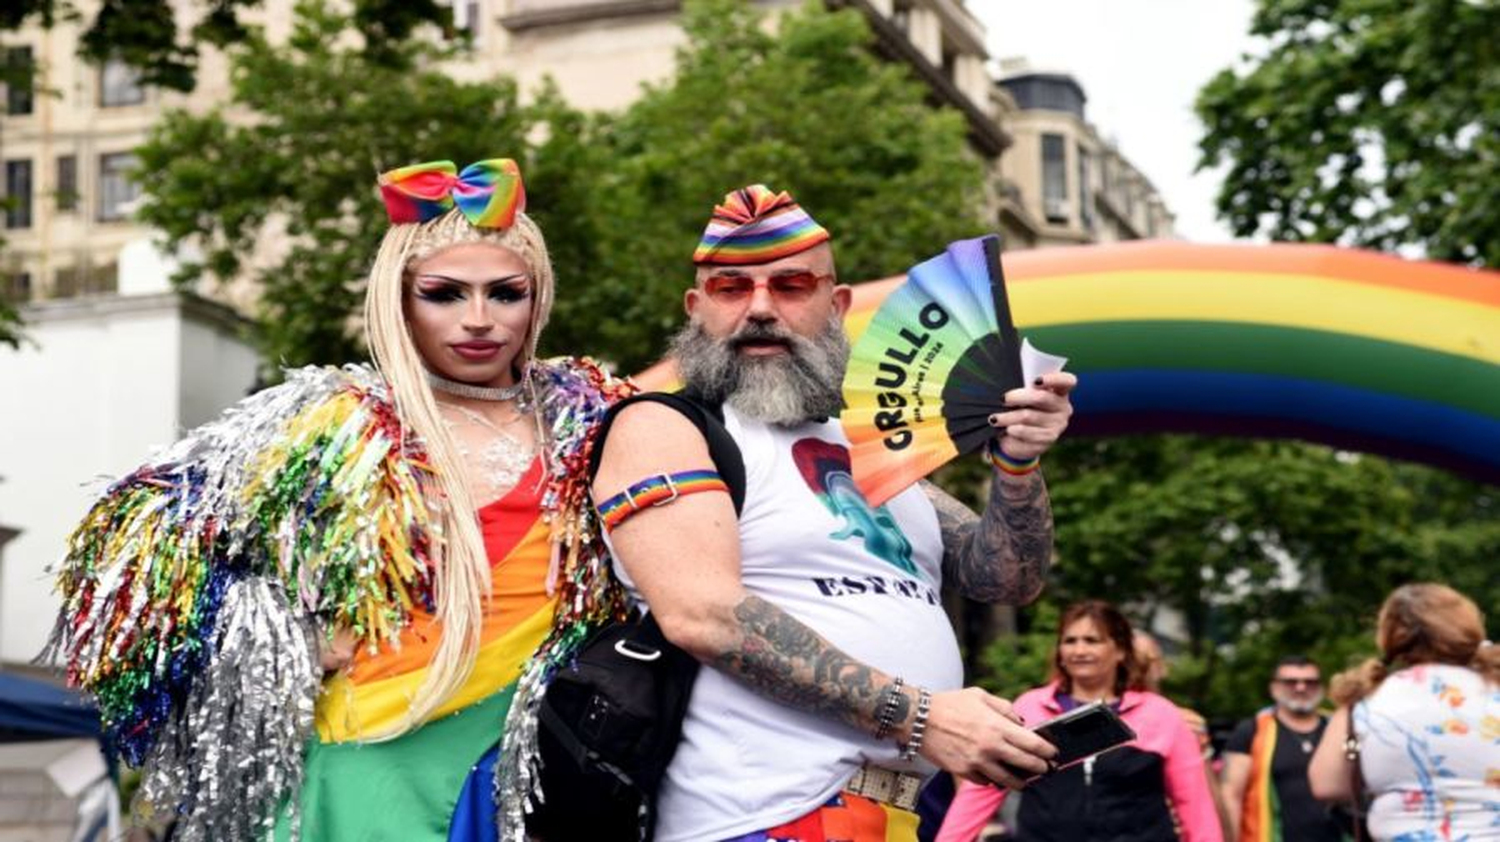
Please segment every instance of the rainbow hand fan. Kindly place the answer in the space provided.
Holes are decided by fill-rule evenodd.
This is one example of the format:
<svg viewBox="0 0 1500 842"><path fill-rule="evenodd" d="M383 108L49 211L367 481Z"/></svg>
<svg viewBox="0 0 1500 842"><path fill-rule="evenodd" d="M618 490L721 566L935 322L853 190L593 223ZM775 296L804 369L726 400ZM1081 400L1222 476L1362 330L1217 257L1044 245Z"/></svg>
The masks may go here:
<svg viewBox="0 0 1500 842"><path fill-rule="evenodd" d="M1003 393L1024 385L1019 342L1009 307L999 257L999 237L992 235L953 243L943 253L910 269L906 281L886 298L853 348L843 385L846 407L840 419L850 443L854 480L872 505L879 505L957 455L978 450L996 433L987 420L990 414L1004 410Z"/></svg>

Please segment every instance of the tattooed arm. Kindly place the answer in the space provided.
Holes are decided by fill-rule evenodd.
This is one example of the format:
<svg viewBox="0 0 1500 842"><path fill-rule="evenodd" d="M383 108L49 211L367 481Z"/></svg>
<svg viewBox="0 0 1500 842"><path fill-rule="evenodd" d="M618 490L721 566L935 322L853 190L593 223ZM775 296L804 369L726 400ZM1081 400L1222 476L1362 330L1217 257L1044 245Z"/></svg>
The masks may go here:
<svg viewBox="0 0 1500 842"><path fill-rule="evenodd" d="M893 682L891 677L850 657L806 625L772 603L747 592L734 608L730 639L709 652L711 665L739 678L762 695L798 709L826 715L867 733L876 733L883 691ZM896 699L896 722L909 726L915 694L903 694Z"/></svg>
<svg viewBox="0 0 1500 842"><path fill-rule="evenodd" d="M740 576L738 522L727 494L703 493L683 497L666 506L644 509L610 533L614 551L668 638L706 664L738 680L758 694L787 706L827 717L873 735L877 732L880 709L896 678L850 656L797 618L744 588ZM1000 764L1004 762L1042 772L1053 749L1011 718L1009 703L973 688L933 695L922 753L937 766L966 776L1017 785ZM647 476L708 467L712 464L702 437L690 422L670 408L650 402L631 405L620 413L609 432L593 487L595 499L603 499ZM918 688L906 685L896 700L893 739L906 742L918 703Z"/></svg>
<svg viewBox="0 0 1500 842"><path fill-rule="evenodd" d="M1039 471L1018 477L996 475L991 485L988 504L982 516L977 516L962 503L925 479L920 485L936 509L944 548L943 565L944 581L956 587L965 597L982 602L1023 605L1035 600L1043 588L1053 549L1052 519L1046 487Z"/></svg>
<svg viewBox="0 0 1500 842"><path fill-rule="evenodd" d="M944 580L953 583L964 596L980 601L1019 605L1028 603L1040 594L1051 559L1053 544L1053 523L1046 486L1039 470L1017 475L996 470L983 516L977 518L961 503L925 480L921 485L937 511L944 547ZM990 424L1003 429L998 444L1010 458L1022 462L1040 457L1055 443L1067 426L1072 410L1068 395L1078 382L1071 373L1059 372L1042 376L1029 387L1012 390L1004 396L1010 410L991 416Z"/></svg>

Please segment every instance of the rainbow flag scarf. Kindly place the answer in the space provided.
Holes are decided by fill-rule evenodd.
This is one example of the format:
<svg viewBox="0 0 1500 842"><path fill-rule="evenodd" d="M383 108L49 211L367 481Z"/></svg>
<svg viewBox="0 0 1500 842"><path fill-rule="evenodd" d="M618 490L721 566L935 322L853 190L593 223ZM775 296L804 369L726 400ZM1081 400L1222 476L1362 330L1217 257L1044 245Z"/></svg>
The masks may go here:
<svg viewBox="0 0 1500 842"><path fill-rule="evenodd" d="M1243 801L1240 842L1279 842L1283 839L1280 821L1280 807L1272 778L1272 759L1277 743L1279 727L1273 709L1267 708L1256 715L1256 727L1251 746L1251 778Z"/></svg>

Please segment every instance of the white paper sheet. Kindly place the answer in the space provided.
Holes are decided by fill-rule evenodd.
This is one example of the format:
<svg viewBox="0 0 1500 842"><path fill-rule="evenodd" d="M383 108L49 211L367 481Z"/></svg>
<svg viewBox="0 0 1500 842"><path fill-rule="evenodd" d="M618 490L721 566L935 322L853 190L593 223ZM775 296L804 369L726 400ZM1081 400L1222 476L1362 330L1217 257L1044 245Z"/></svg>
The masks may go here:
<svg viewBox="0 0 1500 842"><path fill-rule="evenodd" d="M1020 359L1025 385L1029 386L1039 377L1043 375L1062 371L1069 358L1046 353L1037 349L1030 343L1029 338L1023 338L1020 354Z"/></svg>

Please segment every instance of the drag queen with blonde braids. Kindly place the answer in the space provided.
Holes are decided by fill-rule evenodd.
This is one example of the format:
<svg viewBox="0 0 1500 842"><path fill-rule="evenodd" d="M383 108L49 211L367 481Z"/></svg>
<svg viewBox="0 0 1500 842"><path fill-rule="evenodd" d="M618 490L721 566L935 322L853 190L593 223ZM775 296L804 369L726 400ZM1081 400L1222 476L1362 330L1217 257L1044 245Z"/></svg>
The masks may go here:
<svg viewBox="0 0 1500 842"><path fill-rule="evenodd" d="M449 161L407 167L382 175L379 189L392 222L370 272L364 316L375 366L289 370L286 383L249 397L109 488L74 532L57 580L66 602L52 643L66 660L70 679L96 696L106 728L125 762L145 769L136 808L174 820L173 839L230 842L266 838L413 842L496 838L496 758L511 790L527 786L535 742L535 706L542 684L594 623L619 612L582 476L597 423L608 406L629 390L586 360L538 360L535 352L553 300L553 275L541 232L524 213L524 188L514 162L500 158L458 169Z"/></svg>

